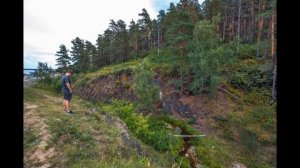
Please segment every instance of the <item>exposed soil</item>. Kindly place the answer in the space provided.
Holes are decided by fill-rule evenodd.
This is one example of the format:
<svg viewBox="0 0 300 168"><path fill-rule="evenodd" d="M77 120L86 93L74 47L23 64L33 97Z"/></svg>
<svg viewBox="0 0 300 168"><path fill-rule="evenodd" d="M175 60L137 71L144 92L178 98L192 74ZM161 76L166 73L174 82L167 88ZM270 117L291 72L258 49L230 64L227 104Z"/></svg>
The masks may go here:
<svg viewBox="0 0 300 168"><path fill-rule="evenodd" d="M167 84L167 81L158 76L154 81L160 86L161 92L161 100L155 103L156 112L154 114L159 114L159 111L163 111L169 113L178 118L186 121L192 124L193 127L205 134L212 134L214 130L213 130L212 126L215 122L214 117L218 115L224 116L234 108L234 104L230 98L224 92L218 91L215 97L210 99L205 95L200 95L194 96L185 91L181 96L179 91ZM85 86L76 89L77 94L83 98L90 100L104 100L110 104L111 98L126 99L132 101L136 100L136 97L133 92L132 87L132 83L133 77L131 73L126 72L122 72L117 74L112 74L108 76L98 78ZM190 138L184 138L185 143L180 154L188 158L190 162L190 166L194 168L201 166L198 160L197 160L194 147L189 144ZM138 143L130 140L125 124L121 122L115 122L116 127L120 128L122 143L134 147L139 154L143 156L143 151L141 151ZM237 164L233 166L244 168ZM107 119L107 116L103 116Z"/></svg>
<svg viewBox="0 0 300 168"><path fill-rule="evenodd" d="M199 95L195 96L191 95L186 91L181 96L179 91L169 85L165 79L163 79L158 75L154 81L160 86L162 99L154 104L157 111L164 111L169 113L180 119L182 119L192 124L194 128L195 128L204 133L209 134L212 130L212 124L216 121L212 118L217 115L224 115L234 109L234 104L230 97L225 93L221 91L217 92L215 97L210 99L205 95ZM106 102L110 103L112 98L125 99L132 101L136 100L132 87L132 83L133 77L130 72L124 71L126 72L120 72L116 74L111 74L107 76L102 76L93 81L85 86L80 87L75 89L75 92L81 97L88 100L102 100Z"/></svg>
<svg viewBox="0 0 300 168"><path fill-rule="evenodd" d="M124 72L120 72L115 74L111 74L107 76L102 76L98 78L85 86L77 87L76 86L74 92L84 99L95 101L101 100L110 103L112 98L121 99L127 99L133 101L137 98L136 97L133 92L132 85L133 78L130 72L126 71Z"/></svg>
<svg viewBox="0 0 300 168"><path fill-rule="evenodd" d="M163 97L161 101L163 110L175 116L188 122L192 123L193 127L204 133L209 134L213 131L211 126L214 121L213 116L220 115L224 116L227 112L231 111L234 107L232 100L224 93L220 91L216 92L216 97L210 99L205 95L198 95L194 96L189 94L190 93L185 93L181 96L179 91L172 87L168 85L166 80L159 79L159 83L162 93Z"/></svg>
<svg viewBox="0 0 300 168"><path fill-rule="evenodd" d="M25 110L24 115L24 129L27 130L31 130L38 134L37 135L39 140L38 144L34 149L27 151L24 152L24 163L25 163L24 167L32 167L32 165L38 164L43 166L40 166L46 168L51 166L49 162L48 164L48 159L49 159L55 155L55 148L52 147L48 148L48 141L51 137L43 120L37 114L36 108L38 107L37 105L29 104L25 104L24 109Z"/></svg>
<svg viewBox="0 0 300 168"><path fill-rule="evenodd" d="M160 87L162 95L161 101L155 103L156 111L164 111L169 113L180 119L186 120L186 121L191 123L193 127L204 133L209 134L212 132L212 125L215 121L213 118L214 116L219 115L224 116L227 112L231 111L234 107L232 100L224 92L220 91L217 92L216 97L210 99L205 95L200 95L194 96L185 91L182 96L181 96L179 91L169 85L168 84L166 79L163 79L158 75L155 80L155 81ZM113 98L122 99L126 99L132 101L136 100L132 87L133 80L133 76L131 72L126 71L122 71L115 74L111 74L107 76L102 76L84 86L79 87L75 89L75 92L81 97L88 100L101 100L110 103Z"/></svg>

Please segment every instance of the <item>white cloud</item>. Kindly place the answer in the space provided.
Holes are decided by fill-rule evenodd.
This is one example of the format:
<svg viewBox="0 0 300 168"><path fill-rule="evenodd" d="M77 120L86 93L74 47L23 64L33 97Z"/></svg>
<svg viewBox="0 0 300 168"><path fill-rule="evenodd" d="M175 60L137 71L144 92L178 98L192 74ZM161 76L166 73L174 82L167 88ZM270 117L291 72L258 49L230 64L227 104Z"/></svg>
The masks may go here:
<svg viewBox="0 0 300 168"><path fill-rule="evenodd" d="M122 19L128 26L132 18L135 22L139 18L138 13L141 13L143 8L145 8L149 14L151 19L155 19L156 18L161 7L169 6L170 2L174 2L176 4L180 0L100 0L24 0L24 67L29 68L37 68L35 67L26 67L34 65L37 66L37 61L46 61L51 67L56 68L55 63L56 58L54 54L59 50L59 45L64 44L70 51L71 47L71 40L77 37L87 40L95 44L98 34L103 34L104 30L108 28L108 25L111 19L117 20Z"/></svg>
<svg viewBox="0 0 300 168"><path fill-rule="evenodd" d="M68 49L71 49L71 41L77 36L85 40L95 43L99 33L101 35L108 26L110 19L114 19L116 21L120 19L124 20L127 25L130 23L131 19L137 20L139 18L138 13L142 13L142 8L146 9L152 19L156 18L158 12L154 8L152 0L120 0L116 1L108 0L24 0L24 66L35 63L36 67L38 61L43 62L47 62L50 66L55 67L55 54L59 49L59 45L64 44L66 45ZM25 67L28 68L36 68L34 67Z"/></svg>

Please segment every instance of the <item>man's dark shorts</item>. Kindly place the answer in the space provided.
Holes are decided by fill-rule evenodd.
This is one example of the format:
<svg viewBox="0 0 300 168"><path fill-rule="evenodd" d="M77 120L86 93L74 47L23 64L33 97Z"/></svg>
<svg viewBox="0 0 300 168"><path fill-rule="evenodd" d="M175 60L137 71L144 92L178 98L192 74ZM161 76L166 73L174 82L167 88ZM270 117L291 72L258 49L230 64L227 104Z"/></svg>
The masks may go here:
<svg viewBox="0 0 300 168"><path fill-rule="evenodd" d="M72 94L69 92L63 92L64 98L66 100L70 101L72 98Z"/></svg>

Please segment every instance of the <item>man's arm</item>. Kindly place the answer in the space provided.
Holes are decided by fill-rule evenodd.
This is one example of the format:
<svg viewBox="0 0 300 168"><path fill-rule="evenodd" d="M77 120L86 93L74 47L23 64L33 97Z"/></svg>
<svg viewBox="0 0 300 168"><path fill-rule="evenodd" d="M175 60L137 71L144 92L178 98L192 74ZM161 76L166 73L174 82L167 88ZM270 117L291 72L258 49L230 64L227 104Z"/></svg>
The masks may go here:
<svg viewBox="0 0 300 168"><path fill-rule="evenodd" d="M66 83L67 86L71 94L73 92L71 87L70 83Z"/></svg>

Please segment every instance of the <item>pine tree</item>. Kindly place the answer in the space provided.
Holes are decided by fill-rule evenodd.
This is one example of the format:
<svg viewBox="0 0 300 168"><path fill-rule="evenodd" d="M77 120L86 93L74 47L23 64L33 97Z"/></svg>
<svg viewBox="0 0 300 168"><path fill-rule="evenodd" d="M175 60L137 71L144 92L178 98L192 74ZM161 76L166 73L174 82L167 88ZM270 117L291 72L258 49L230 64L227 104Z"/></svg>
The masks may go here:
<svg viewBox="0 0 300 168"><path fill-rule="evenodd" d="M130 23L129 28L129 38L130 38L129 42L130 50L133 50L132 54L129 55L133 55L134 59L135 58L138 56L139 52L139 48L140 44L139 46L140 34L140 26L134 22L134 21L133 19Z"/></svg>
<svg viewBox="0 0 300 168"><path fill-rule="evenodd" d="M157 24L158 30L158 49L159 47L164 45L164 39L166 30L163 24L165 19L165 17L166 15L164 10L160 10L159 13L159 15L157 17L157 22L158 26Z"/></svg>
<svg viewBox="0 0 300 168"><path fill-rule="evenodd" d="M93 60L95 67L99 68L105 65L106 65L103 53L103 37L104 39L103 35L99 34L97 39L96 42L96 54L94 59Z"/></svg>
<svg viewBox="0 0 300 168"><path fill-rule="evenodd" d="M51 74L53 74L54 70L50 67L47 66L49 65L45 62L46 63L38 62L38 66L36 72L36 76L41 79L41 81L47 84L49 84L51 81Z"/></svg>
<svg viewBox="0 0 300 168"><path fill-rule="evenodd" d="M70 42L74 45L70 48L73 49L70 51L72 56L71 59L73 63L73 66L75 71L79 71L81 72L85 70L85 64L86 58L85 60L84 45L84 40L82 40L78 37L75 38L75 39Z"/></svg>
<svg viewBox="0 0 300 168"><path fill-rule="evenodd" d="M142 52L151 50L151 44L152 38L151 40L152 34L152 23L149 15L146 9L144 7L141 14L140 12L138 15L143 17L136 22L140 25L141 33L141 38Z"/></svg>
<svg viewBox="0 0 300 168"><path fill-rule="evenodd" d="M57 54L55 54L58 58L56 59L58 68L57 71L62 73L63 72L67 69L70 64L71 59L68 54L68 50L67 50L65 45L63 44L59 46L60 50L55 53Z"/></svg>
<svg viewBox="0 0 300 168"><path fill-rule="evenodd" d="M87 64L88 62L87 69L91 70L96 68L95 63L96 47L89 41L85 41L85 55L88 59Z"/></svg>
<svg viewBox="0 0 300 168"><path fill-rule="evenodd" d="M115 57L114 55L116 61L120 61L120 59L122 63L125 59L127 59L128 53L128 47L129 39L126 27L127 26L123 20L118 20L117 23L113 20L111 20L110 25L110 30L113 32L114 36L113 41L113 45L116 50Z"/></svg>
<svg viewBox="0 0 300 168"><path fill-rule="evenodd" d="M114 44L114 34L112 30L108 29L107 28L104 32L103 39L103 56L105 61L105 65L108 65L114 62L115 60L114 56L116 52L116 50Z"/></svg>

